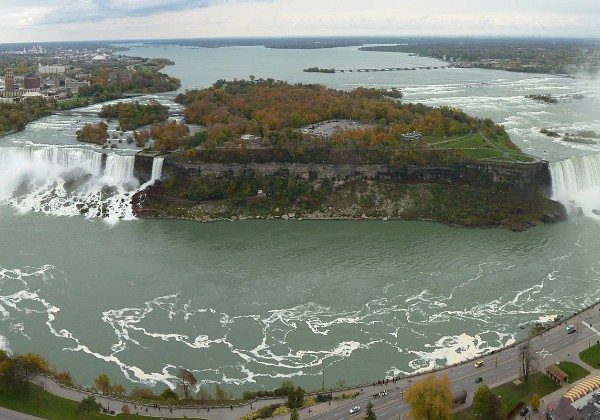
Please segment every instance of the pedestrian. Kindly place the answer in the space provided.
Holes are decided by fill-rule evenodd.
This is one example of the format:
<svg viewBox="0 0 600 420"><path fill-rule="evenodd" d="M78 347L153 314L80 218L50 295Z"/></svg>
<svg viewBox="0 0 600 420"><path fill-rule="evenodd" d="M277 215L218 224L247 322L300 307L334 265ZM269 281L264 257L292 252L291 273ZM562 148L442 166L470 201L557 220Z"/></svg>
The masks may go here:
<svg viewBox="0 0 600 420"><path fill-rule="evenodd" d="M253 410L253 406L251 402L250 407L250 409Z"/></svg>
<svg viewBox="0 0 600 420"><path fill-rule="evenodd" d="M230 409L233 410L233 406L231 405L230 404Z"/></svg>

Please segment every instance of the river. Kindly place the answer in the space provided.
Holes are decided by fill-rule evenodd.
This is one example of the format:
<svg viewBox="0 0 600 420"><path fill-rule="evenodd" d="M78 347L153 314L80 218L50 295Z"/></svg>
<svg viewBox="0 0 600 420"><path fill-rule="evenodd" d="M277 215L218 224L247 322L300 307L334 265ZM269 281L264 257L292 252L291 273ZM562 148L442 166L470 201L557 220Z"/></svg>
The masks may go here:
<svg viewBox="0 0 600 420"><path fill-rule="evenodd" d="M561 181L561 201L576 200L585 213L559 224L541 226L519 233L496 229L459 229L428 222L372 221L243 221L206 224L171 220L135 220L127 200L146 181L133 178L131 163L133 148L123 143L109 153L105 170L98 162L101 149L76 144L74 131L94 116L52 116L32 123L23 131L0 140L0 347L15 352L41 352L56 368L69 370L79 384L90 385L101 372L129 388L141 383L161 388L172 383L179 367L189 369L203 384L221 383L225 389L239 396L243 390L271 389L287 379L308 389L367 382L468 359L524 338L535 319L551 314L567 315L600 299L599 220L592 210L600 207L600 178L577 176L600 168L599 146L567 143L539 134L542 127L558 131L600 130L600 86L593 80L470 69L451 69L323 74L301 72L305 67L371 68L443 65L436 60L392 53L362 52L353 47L317 50L278 50L259 47L196 48L130 45L130 55L170 58L177 63L164 71L183 80L183 89L208 86L218 79L261 77L350 89L356 86L397 87L405 91L405 101L462 107L466 112L504 124L514 142L528 152L552 162L553 179ZM528 99L525 94L559 94L559 103L551 106ZM174 93L156 96L169 103Z"/></svg>

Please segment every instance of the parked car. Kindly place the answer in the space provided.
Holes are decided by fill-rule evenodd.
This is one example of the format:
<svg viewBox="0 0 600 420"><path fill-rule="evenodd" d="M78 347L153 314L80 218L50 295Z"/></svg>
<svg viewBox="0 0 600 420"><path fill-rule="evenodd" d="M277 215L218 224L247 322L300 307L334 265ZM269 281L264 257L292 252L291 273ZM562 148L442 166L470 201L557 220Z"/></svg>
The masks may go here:
<svg viewBox="0 0 600 420"><path fill-rule="evenodd" d="M477 377L475 380L476 383L479 383L483 381L482 377Z"/></svg>
<svg viewBox="0 0 600 420"><path fill-rule="evenodd" d="M358 405L353 407L349 410L350 414L358 413L356 412L360 411L360 405L359 407Z"/></svg>
<svg viewBox="0 0 600 420"><path fill-rule="evenodd" d="M474 367L477 368L478 368L484 364L484 361L482 360L478 360L480 361L475 362Z"/></svg>
<svg viewBox="0 0 600 420"><path fill-rule="evenodd" d="M519 414L523 417L527 416L527 415L530 411L530 409L526 406L524 407L520 410Z"/></svg>

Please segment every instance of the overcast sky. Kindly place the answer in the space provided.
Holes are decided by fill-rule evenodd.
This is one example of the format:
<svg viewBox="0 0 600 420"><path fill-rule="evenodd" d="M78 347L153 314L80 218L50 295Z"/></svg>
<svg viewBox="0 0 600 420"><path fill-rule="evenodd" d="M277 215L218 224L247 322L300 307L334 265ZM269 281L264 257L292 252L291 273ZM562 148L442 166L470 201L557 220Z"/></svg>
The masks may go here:
<svg viewBox="0 0 600 420"><path fill-rule="evenodd" d="M511 35L556 36L600 38L600 0L338 0L0 0L0 43L21 42L134 39L232 37L266 36L270 37L368 35Z"/></svg>

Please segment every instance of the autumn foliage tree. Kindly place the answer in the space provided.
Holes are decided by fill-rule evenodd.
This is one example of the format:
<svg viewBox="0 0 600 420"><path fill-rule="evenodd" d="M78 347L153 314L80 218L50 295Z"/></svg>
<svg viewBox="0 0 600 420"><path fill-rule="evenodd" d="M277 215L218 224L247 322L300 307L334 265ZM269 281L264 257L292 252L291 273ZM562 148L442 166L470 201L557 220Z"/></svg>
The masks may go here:
<svg viewBox="0 0 600 420"><path fill-rule="evenodd" d="M174 120L170 120L169 122L162 124L153 124L150 133L155 142L155 148L161 150L174 150L188 143L189 139L189 128L183 123L178 123Z"/></svg>
<svg viewBox="0 0 600 420"><path fill-rule="evenodd" d="M101 373L98 377L94 379L94 383L97 390L106 395L109 394L111 385L109 377L105 373Z"/></svg>
<svg viewBox="0 0 600 420"><path fill-rule="evenodd" d="M183 395L184 399L188 399L191 397L193 388L197 385L197 380L193 374L193 373L183 368L179 370L177 377L177 387Z"/></svg>
<svg viewBox="0 0 600 420"><path fill-rule="evenodd" d="M101 145L105 143L108 136L108 128L107 124L103 122L100 122L96 124L86 123L81 129L76 131L77 140L83 142L99 144Z"/></svg>
<svg viewBox="0 0 600 420"><path fill-rule="evenodd" d="M530 404L534 411L538 411L540 407L541 403L540 398L538 394L534 394L531 399Z"/></svg>
<svg viewBox="0 0 600 420"><path fill-rule="evenodd" d="M413 384L406 392L404 398L410 406L410 414L413 419L442 420L451 418L450 410L452 403L452 396L450 382L447 376L436 379L435 374L430 374L423 379Z"/></svg>
<svg viewBox="0 0 600 420"><path fill-rule="evenodd" d="M34 353L27 353L24 355L16 355L12 356L1 350L0 351L0 386L8 391L17 392L25 392L29 389L28 384L35 374L48 371L48 363L41 355Z"/></svg>

